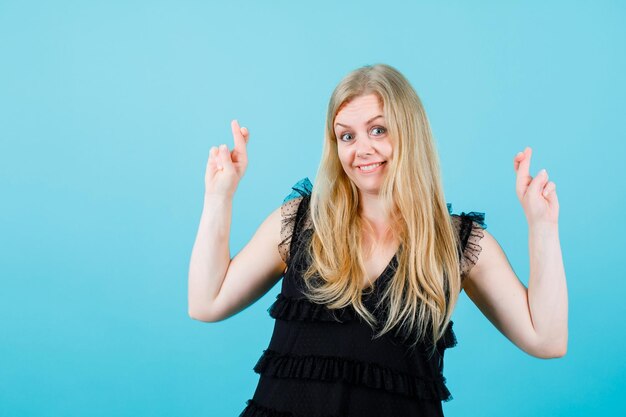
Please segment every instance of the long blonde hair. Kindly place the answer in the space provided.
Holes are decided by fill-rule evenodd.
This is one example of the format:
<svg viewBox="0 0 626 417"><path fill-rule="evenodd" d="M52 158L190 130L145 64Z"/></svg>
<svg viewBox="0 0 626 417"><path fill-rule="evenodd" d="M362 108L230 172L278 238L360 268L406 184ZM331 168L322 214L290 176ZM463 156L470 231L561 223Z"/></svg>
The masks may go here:
<svg viewBox="0 0 626 417"><path fill-rule="evenodd" d="M359 96L375 93L383 104L383 113L394 148L392 160L388 161L388 173L381 187L380 194L388 215L392 237L401 244L397 256L398 266L383 294L379 306L384 305L387 319L376 338L394 329L407 336L415 336L413 346L428 336L433 345L433 352L436 343L445 333L461 288L459 256L459 244L445 199L440 174L439 159L428 121L420 99L406 78L393 67L383 64L357 68L342 79L333 92L328 105L323 153L310 199L310 214L314 231L310 240L309 252L311 261L307 270L303 273L307 297L314 302L324 304L331 309L342 308L350 305L373 328L378 325L376 317L362 304L362 284L366 277L363 259L362 230L368 226L358 213L359 195L357 188L344 172L337 153L337 142L333 127L335 118L342 106Z"/></svg>

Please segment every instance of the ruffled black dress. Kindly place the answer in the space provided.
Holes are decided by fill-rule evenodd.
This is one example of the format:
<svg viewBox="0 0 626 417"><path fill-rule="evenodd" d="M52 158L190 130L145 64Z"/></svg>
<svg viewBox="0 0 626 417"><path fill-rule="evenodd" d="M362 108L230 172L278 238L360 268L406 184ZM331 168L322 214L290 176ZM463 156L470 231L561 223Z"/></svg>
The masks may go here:
<svg viewBox="0 0 626 417"><path fill-rule="evenodd" d="M444 351L457 343L450 323L443 338L439 340L434 355L428 355L426 345L417 345L417 349L410 349L408 344L390 332L379 338L373 340L374 331L350 306L339 310L332 310L304 298L301 274L306 267L307 257L300 249L313 233L308 211L312 185L307 177L294 184L292 193L285 198L281 211L283 216L281 232L283 240L279 248L288 266L283 278L281 291L268 311L276 321L271 341L253 369L261 375L255 392L239 417L320 417L443 416L442 402L452 399L443 374ZM475 263L480 252L479 240L483 237L484 213L471 212L454 215L448 203L448 209L457 228L461 245L459 252L463 277ZM385 270L376 281L372 291L363 296L364 305L379 319L376 300L398 263L395 255Z"/></svg>

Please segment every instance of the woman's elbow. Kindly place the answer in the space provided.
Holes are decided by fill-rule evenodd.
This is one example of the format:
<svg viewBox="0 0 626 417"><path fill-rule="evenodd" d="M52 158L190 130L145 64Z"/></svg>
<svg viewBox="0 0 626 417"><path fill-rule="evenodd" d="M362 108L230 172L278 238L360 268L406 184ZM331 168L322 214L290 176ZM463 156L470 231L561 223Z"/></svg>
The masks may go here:
<svg viewBox="0 0 626 417"><path fill-rule="evenodd" d="M211 316L205 311L201 311L194 309L189 308L188 310L188 314L191 319L199 321L209 323L213 323L221 320L215 318Z"/></svg>
<svg viewBox="0 0 626 417"><path fill-rule="evenodd" d="M537 349L532 352L528 352L533 356L543 359L552 359L561 358L565 356L567 352L567 341L561 343L541 346Z"/></svg>
<svg viewBox="0 0 626 417"><path fill-rule="evenodd" d="M555 355L552 357L557 358L563 357L566 355L568 346L567 341L565 341L565 342L559 345L555 350Z"/></svg>

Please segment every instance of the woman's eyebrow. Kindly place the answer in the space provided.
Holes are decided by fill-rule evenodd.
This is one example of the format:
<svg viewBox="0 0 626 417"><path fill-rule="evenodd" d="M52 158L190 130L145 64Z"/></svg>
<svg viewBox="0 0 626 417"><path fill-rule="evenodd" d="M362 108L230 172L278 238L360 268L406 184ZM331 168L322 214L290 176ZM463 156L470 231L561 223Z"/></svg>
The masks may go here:
<svg viewBox="0 0 626 417"><path fill-rule="evenodd" d="M382 115L378 115L370 119L365 123L368 124L377 119L377 118L381 118L384 116ZM340 123L336 123L335 126L341 126L347 128L351 127Z"/></svg>

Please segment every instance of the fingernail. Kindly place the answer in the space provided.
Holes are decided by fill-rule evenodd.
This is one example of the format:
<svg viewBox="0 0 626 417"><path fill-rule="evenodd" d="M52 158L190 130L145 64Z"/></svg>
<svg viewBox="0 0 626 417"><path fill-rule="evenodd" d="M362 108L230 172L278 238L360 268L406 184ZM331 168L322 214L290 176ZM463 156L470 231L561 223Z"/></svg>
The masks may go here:
<svg viewBox="0 0 626 417"><path fill-rule="evenodd" d="M545 175L547 174L546 169L542 169L540 172L541 175Z"/></svg>
<svg viewBox="0 0 626 417"><path fill-rule="evenodd" d="M221 144L223 145L220 145L220 149L222 150L226 150L227 148L225 144Z"/></svg>

